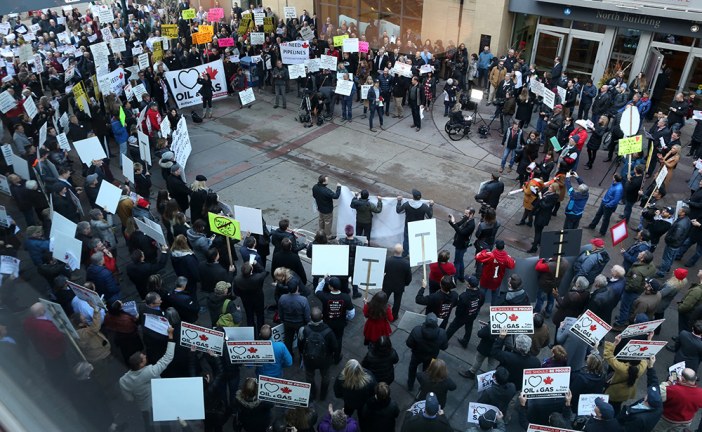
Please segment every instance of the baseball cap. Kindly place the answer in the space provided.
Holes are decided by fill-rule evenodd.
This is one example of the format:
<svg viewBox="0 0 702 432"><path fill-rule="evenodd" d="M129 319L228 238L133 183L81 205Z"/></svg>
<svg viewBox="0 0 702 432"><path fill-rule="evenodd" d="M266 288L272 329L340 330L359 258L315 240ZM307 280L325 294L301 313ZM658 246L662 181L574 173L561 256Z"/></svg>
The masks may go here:
<svg viewBox="0 0 702 432"><path fill-rule="evenodd" d="M425 413L429 416L436 416L440 408L437 396L431 391L427 396L425 400Z"/></svg>
<svg viewBox="0 0 702 432"><path fill-rule="evenodd" d="M669 206L665 207L664 206L664 210L668 212L670 214L674 214L675 210L673 207Z"/></svg>
<svg viewBox="0 0 702 432"><path fill-rule="evenodd" d="M646 278L646 283L650 284L652 289L656 292L660 291L661 287L661 283L657 280L653 278L648 278L647 280Z"/></svg>
<svg viewBox="0 0 702 432"><path fill-rule="evenodd" d="M614 418L615 414L614 408L609 403L605 402L603 398L597 398L595 401L596 406L599 410L601 416L603 420L610 420Z"/></svg>
<svg viewBox="0 0 702 432"><path fill-rule="evenodd" d="M226 295L231 287L230 283L223 281L221 281L216 284L214 291L216 295Z"/></svg>
<svg viewBox="0 0 702 432"><path fill-rule="evenodd" d="M595 247L604 247L605 243L604 242L601 238L594 238L590 240L590 243Z"/></svg>
<svg viewBox="0 0 702 432"><path fill-rule="evenodd" d="M327 282L329 285L330 286L337 290L340 289L341 285L340 280L338 277L334 276L330 277L329 277Z"/></svg>
<svg viewBox="0 0 702 432"><path fill-rule="evenodd" d="M478 287L479 285L479 281L477 277L473 275L471 275L466 278L466 280L467 284L471 287Z"/></svg>

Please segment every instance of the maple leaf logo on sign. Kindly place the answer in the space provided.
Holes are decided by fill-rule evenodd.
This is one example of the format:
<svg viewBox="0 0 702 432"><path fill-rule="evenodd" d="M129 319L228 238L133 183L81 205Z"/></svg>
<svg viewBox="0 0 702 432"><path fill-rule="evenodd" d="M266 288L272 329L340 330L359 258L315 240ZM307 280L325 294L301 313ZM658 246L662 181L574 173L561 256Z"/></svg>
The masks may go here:
<svg viewBox="0 0 702 432"><path fill-rule="evenodd" d="M214 69L209 66L207 66L205 71L209 76L211 80L214 80L218 72L218 70L216 69Z"/></svg>
<svg viewBox="0 0 702 432"><path fill-rule="evenodd" d="M251 347L247 350L251 353L256 353L257 351L258 350L254 347Z"/></svg>
<svg viewBox="0 0 702 432"><path fill-rule="evenodd" d="M291 389L287 387L283 387L281 390L281 392L283 392L285 394L291 393L292 391Z"/></svg>
<svg viewBox="0 0 702 432"><path fill-rule="evenodd" d="M209 339L206 335L202 334L204 335L200 335L199 338L199 339L203 341L207 341Z"/></svg>
<svg viewBox="0 0 702 432"><path fill-rule="evenodd" d="M510 321L517 321L518 317L516 314L513 314L509 316Z"/></svg>
<svg viewBox="0 0 702 432"><path fill-rule="evenodd" d="M642 347L641 346L640 351L644 352L649 349L647 348L649 347L644 347L646 346Z"/></svg>
<svg viewBox="0 0 702 432"><path fill-rule="evenodd" d="M306 42L305 42L301 45L303 49L304 48L308 48L309 46L310 45Z"/></svg>
<svg viewBox="0 0 702 432"><path fill-rule="evenodd" d="M544 378L544 383L548 385L550 385L554 380L549 375L545 380Z"/></svg>
<svg viewBox="0 0 702 432"><path fill-rule="evenodd" d="M597 326L593 324L593 325L590 326L590 330L593 331L595 331L597 328Z"/></svg>

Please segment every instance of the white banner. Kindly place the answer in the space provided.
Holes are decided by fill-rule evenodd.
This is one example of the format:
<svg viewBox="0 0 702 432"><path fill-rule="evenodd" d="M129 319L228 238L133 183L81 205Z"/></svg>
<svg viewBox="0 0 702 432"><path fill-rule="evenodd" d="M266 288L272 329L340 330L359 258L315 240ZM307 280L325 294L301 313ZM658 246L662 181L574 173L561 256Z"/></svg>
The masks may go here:
<svg viewBox="0 0 702 432"><path fill-rule="evenodd" d="M221 332L181 321L180 345L186 347L194 347L198 350L205 352L212 351L221 356L224 343L224 332Z"/></svg>
<svg viewBox="0 0 702 432"><path fill-rule="evenodd" d="M337 68L338 59L334 56L325 55L321 55L320 60L320 68L323 69L327 69L335 72Z"/></svg>
<svg viewBox="0 0 702 432"><path fill-rule="evenodd" d="M505 329L508 334L530 334L534 333L533 326L533 310L532 306L490 306L490 320L491 334L500 334L501 330Z"/></svg>
<svg viewBox="0 0 702 432"><path fill-rule="evenodd" d="M185 117L181 117L178 122L176 130L172 134L172 140L171 149L175 156L175 160L181 167L184 171L189 156L192 150L192 149Z"/></svg>
<svg viewBox="0 0 702 432"><path fill-rule="evenodd" d="M227 341L226 343L231 363L275 363L275 358L271 341Z"/></svg>
<svg viewBox="0 0 702 432"><path fill-rule="evenodd" d="M255 100L255 96L253 90L253 88L247 88L247 89L239 92L239 95L241 102L242 105L247 105L253 103Z"/></svg>
<svg viewBox="0 0 702 432"><path fill-rule="evenodd" d="M621 335L622 339L627 339L636 336L641 335L648 334L656 330L666 319L658 319L660 320L648 321L643 323L630 325L622 331Z"/></svg>
<svg viewBox="0 0 702 432"><path fill-rule="evenodd" d="M165 72L166 80L180 110L181 109L202 103L202 98L199 92L201 85L196 82L205 71L209 74L212 81L213 99L219 99L227 96L227 86L224 67L222 60L212 62L189 69Z"/></svg>
<svg viewBox="0 0 702 432"><path fill-rule="evenodd" d="M571 367L561 367L559 368L545 368L525 369L523 372L523 392L526 398L547 398L564 397L569 389Z"/></svg>
<svg viewBox="0 0 702 432"><path fill-rule="evenodd" d="M270 401L276 403L277 405L307 407L309 404L309 397L311 385L307 383L289 380L279 379L261 375L258 384L258 398L261 400Z"/></svg>
<svg viewBox="0 0 702 432"><path fill-rule="evenodd" d="M309 43L306 41L295 41L293 42L281 43L280 46L281 57L283 64L304 64L309 58Z"/></svg>

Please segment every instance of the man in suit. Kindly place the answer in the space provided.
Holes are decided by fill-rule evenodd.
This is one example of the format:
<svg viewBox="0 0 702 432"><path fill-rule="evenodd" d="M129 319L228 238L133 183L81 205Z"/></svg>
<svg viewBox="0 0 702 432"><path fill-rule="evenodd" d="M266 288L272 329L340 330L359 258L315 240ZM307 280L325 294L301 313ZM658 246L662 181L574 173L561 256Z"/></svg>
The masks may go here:
<svg viewBox="0 0 702 432"><path fill-rule="evenodd" d="M393 321L398 318L399 311L403 294L406 286L410 284L412 280L412 272L408 261L402 257L403 249L402 244L395 244L393 251L393 256L386 259L385 266L385 272L382 289L389 297L392 293L394 295L392 311Z"/></svg>
<svg viewBox="0 0 702 432"><path fill-rule="evenodd" d="M149 276L156 274L165 267L168 255L168 247L162 244L160 257L157 263L150 263L145 261L145 255L140 249L136 249L132 252L131 257L132 263L128 264L126 269L128 277L134 285L142 300L146 297L147 293Z"/></svg>
<svg viewBox="0 0 702 432"><path fill-rule="evenodd" d="M419 84L419 80L417 76L413 76L411 86L408 92L408 103L411 109L413 121L413 127L415 127L417 132L419 132L421 128L421 122L420 109L424 107L425 101L425 95L423 90Z"/></svg>
<svg viewBox="0 0 702 432"><path fill-rule="evenodd" d="M551 71L551 82L554 83L558 83L560 80L563 71L563 67L561 63L561 58L557 55L554 60L554 65Z"/></svg>
<svg viewBox="0 0 702 432"><path fill-rule="evenodd" d="M308 13L307 10L303 10L302 14L299 19L300 24L307 22L309 25L312 21L312 19Z"/></svg>

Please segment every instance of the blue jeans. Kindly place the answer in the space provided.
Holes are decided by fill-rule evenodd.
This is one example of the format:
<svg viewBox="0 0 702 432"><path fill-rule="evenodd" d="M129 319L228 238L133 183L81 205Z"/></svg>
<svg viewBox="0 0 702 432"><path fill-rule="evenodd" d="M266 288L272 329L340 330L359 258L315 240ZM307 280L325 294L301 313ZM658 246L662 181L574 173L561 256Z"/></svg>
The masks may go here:
<svg viewBox="0 0 702 432"><path fill-rule="evenodd" d="M637 202L635 201L630 202L625 200L625 205L623 213L625 219L627 224L628 224L631 216L633 205Z"/></svg>
<svg viewBox="0 0 702 432"><path fill-rule="evenodd" d="M546 308L545 309L546 313L551 314L554 304L555 300L552 293L545 293L542 288L537 288L536 298L537 298L535 307L534 312L537 313L541 312L545 297L547 300Z"/></svg>
<svg viewBox="0 0 702 432"><path fill-rule="evenodd" d="M465 279L465 269L464 258L466 251L467 253L467 248L460 248L456 247L455 252L454 265L456 269L456 278L462 281Z"/></svg>
<svg viewBox="0 0 702 432"><path fill-rule="evenodd" d="M344 119L351 120L352 116L352 101L353 103L352 97L348 97L350 98L346 98L342 99L341 103L342 107L342 119Z"/></svg>
<svg viewBox="0 0 702 432"><path fill-rule="evenodd" d="M542 145L545 141L544 136L544 132L546 128L547 124L547 122L542 118L544 117L539 116L536 125L536 130L539 134L539 140Z"/></svg>
<svg viewBox="0 0 702 432"><path fill-rule="evenodd" d="M678 249L675 259L680 261L690 247L692 246L693 242L690 237L689 235L684 241L682 245Z"/></svg>
<svg viewBox="0 0 702 432"><path fill-rule="evenodd" d="M640 295L639 293L628 292L624 291L621 298L620 305L619 316L615 324L618 325L629 325L629 316L631 308L634 302Z"/></svg>
<svg viewBox="0 0 702 432"><path fill-rule="evenodd" d="M490 300L489 304L491 304L491 305L496 302L499 297L500 291L499 293L499 288L494 290L495 291L484 288L481 287L480 290L484 297L486 302L487 302L488 298L488 293L490 293Z"/></svg>
<svg viewBox="0 0 702 432"><path fill-rule="evenodd" d="M502 157L501 162L501 169L504 169L507 160L511 152L511 157L509 165L509 168L512 169L515 162L515 149L510 149L505 146Z"/></svg>
<svg viewBox="0 0 702 432"><path fill-rule="evenodd" d="M370 129L373 129L373 121L374 115L377 111L378 115L381 128L383 125L383 107L380 107L376 105L373 105L369 107L369 123Z"/></svg>
<svg viewBox="0 0 702 432"><path fill-rule="evenodd" d="M681 247L674 248L666 246L663 253L661 265L658 269L658 273L662 273L665 275L670 269L674 260L678 253L681 249Z"/></svg>

